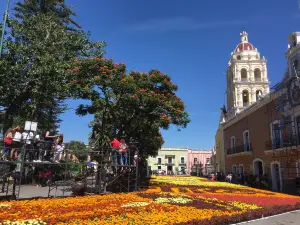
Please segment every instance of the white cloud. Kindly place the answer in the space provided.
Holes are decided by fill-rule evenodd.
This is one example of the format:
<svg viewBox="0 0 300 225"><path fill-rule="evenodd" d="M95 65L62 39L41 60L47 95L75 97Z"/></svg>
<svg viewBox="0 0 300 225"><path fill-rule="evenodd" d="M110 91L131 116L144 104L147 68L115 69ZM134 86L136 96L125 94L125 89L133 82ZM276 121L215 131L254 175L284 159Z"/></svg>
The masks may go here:
<svg viewBox="0 0 300 225"><path fill-rule="evenodd" d="M134 24L129 26L128 29L134 31L167 31L190 30L196 30L210 28L225 27L230 26L243 25L247 23L247 21L245 20L231 20L225 21L227 20L219 21L206 21L206 22L194 20L194 19L186 17L175 17L173 18L164 18L147 20L139 23Z"/></svg>

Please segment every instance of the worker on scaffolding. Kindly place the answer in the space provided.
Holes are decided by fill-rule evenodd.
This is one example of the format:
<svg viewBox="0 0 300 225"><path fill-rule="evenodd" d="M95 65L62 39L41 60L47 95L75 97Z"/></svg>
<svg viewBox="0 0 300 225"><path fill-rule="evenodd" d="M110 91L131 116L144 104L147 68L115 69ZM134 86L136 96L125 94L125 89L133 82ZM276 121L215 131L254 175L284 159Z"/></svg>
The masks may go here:
<svg viewBox="0 0 300 225"><path fill-rule="evenodd" d="M113 168L114 166L115 171L117 170L118 162L118 151L120 146L120 142L116 139L118 138L114 138L111 142L110 145L111 143L111 149L112 147L111 152L110 161L111 161Z"/></svg>

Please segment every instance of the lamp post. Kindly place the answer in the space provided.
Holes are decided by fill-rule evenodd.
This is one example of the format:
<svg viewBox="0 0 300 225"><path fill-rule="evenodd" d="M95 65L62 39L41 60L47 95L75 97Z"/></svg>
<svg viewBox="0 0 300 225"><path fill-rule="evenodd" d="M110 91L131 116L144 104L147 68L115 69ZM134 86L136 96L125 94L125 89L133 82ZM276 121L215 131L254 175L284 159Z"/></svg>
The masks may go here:
<svg viewBox="0 0 300 225"><path fill-rule="evenodd" d="M4 17L2 28L2 33L0 43L0 59L2 55L3 44L4 40L4 36L6 25L8 14L10 0L7 0L7 4L5 12Z"/></svg>

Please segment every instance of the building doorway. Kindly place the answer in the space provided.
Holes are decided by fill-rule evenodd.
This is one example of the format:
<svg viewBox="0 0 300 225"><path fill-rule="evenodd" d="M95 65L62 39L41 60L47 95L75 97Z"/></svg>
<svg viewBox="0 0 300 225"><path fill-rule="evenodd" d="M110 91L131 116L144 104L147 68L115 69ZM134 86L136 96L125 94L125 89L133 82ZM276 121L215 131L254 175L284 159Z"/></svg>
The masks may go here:
<svg viewBox="0 0 300 225"><path fill-rule="evenodd" d="M271 170L272 174L272 190L275 191L281 191L281 179L280 168L279 163L273 163L272 166Z"/></svg>
<svg viewBox="0 0 300 225"><path fill-rule="evenodd" d="M254 173L255 176L262 176L264 174L263 169L263 161L261 159L257 159L253 161L253 165Z"/></svg>
<svg viewBox="0 0 300 225"><path fill-rule="evenodd" d="M173 171L173 167L171 166L167 166L167 174L171 175Z"/></svg>

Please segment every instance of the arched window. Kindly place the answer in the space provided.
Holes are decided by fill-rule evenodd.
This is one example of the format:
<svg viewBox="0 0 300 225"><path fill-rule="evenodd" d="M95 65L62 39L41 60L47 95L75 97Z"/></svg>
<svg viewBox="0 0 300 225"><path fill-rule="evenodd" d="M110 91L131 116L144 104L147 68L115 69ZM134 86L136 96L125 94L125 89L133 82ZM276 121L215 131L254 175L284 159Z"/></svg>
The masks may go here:
<svg viewBox="0 0 300 225"><path fill-rule="evenodd" d="M241 60L241 56L239 54L237 57L237 60Z"/></svg>
<svg viewBox="0 0 300 225"><path fill-rule="evenodd" d="M292 67L293 65L292 72L294 76L298 75L298 60L294 60L293 64Z"/></svg>
<svg viewBox="0 0 300 225"><path fill-rule="evenodd" d="M261 81L261 73L260 68L259 70L258 68L254 70L254 73L255 81Z"/></svg>
<svg viewBox="0 0 300 225"><path fill-rule="evenodd" d="M262 91L261 90L257 90L256 93L256 102L262 95Z"/></svg>
<svg viewBox="0 0 300 225"><path fill-rule="evenodd" d="M247 81L247 70L246 69L242 69L241 72L241 80L243 81Z"/></svg>
<svg viewBox="0 0 300 225"><path fill-rule="evenodd" d="M264 163L262 159L258 158L255 158L257 159L253 160L253 172L254 174L252 175L261 176L259 175L264 175Z"/></svg>
<svg viewBox="0 0 300 225"><path fill-rule="evenodd" d="M239 166L239 174L243 174L244 172L244 166L245 165L241 164Z"/></svg>
<svg viewBox="0 0 300 225"><path fill-rule="evenodd" d="M237 173L237 166L236 165L232 165L232 173L235 174Z"/></svg>
<svg viewBox="0 0 300 225"><path fill-rule="evenodd" d="M249 106L249 92L246 90L245 89L242 93L243 105L243 107L245 107Z"/></svg>
<svg viewBox="0 0 300 225"><path fill-rule="evenodd" d="M294 67L297 71L298 65L298 60L295 60L293 64Z"/></svg>

